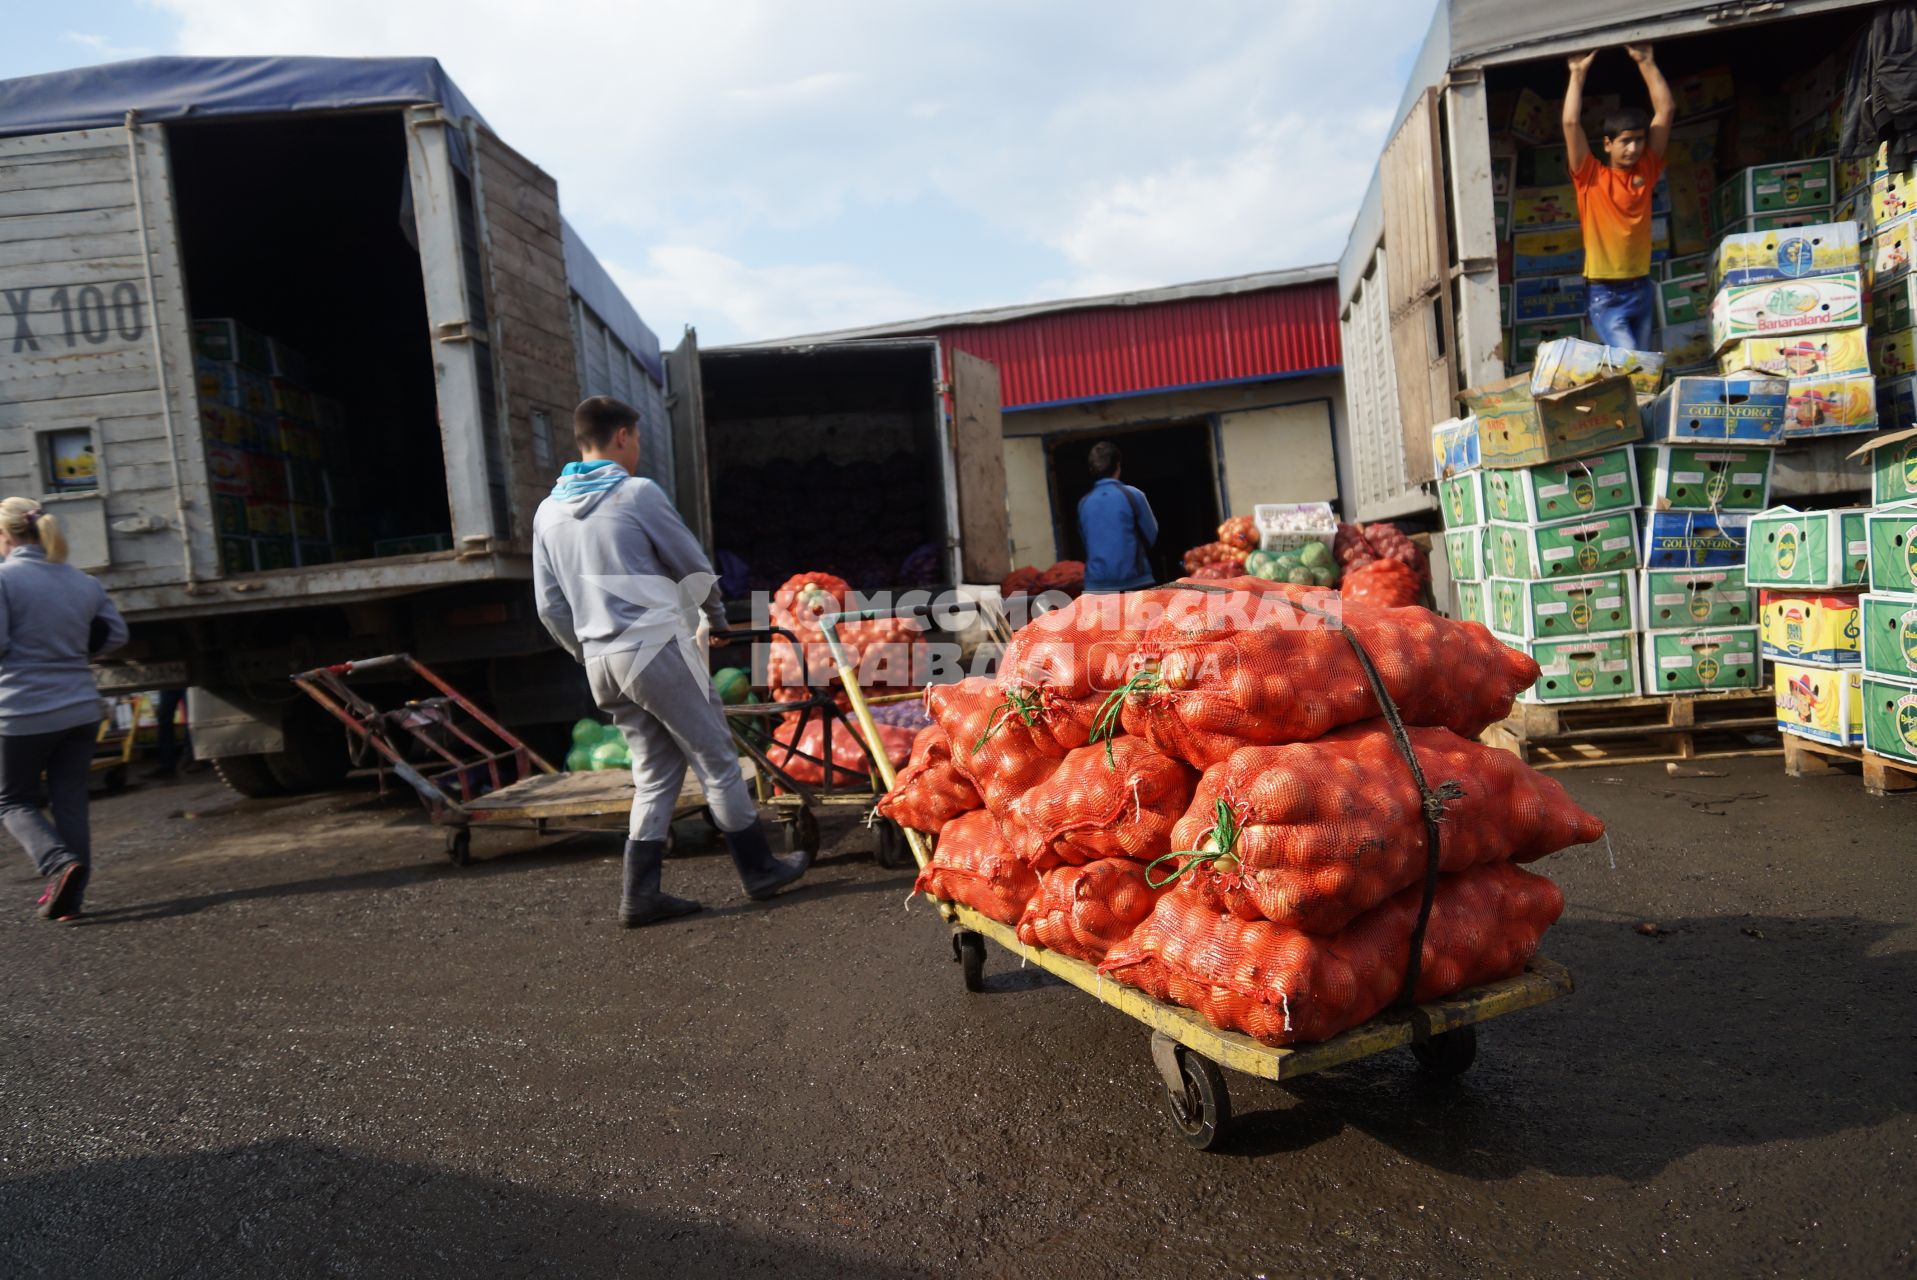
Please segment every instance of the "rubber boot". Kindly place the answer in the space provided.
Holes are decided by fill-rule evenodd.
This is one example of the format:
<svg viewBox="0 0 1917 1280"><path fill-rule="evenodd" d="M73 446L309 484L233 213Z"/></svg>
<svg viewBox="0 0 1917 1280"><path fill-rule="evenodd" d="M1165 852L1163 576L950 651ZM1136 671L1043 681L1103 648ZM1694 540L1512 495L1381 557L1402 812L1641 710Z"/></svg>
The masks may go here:
<svg viewBox="0 0 1917 1280"><path fill-rule="evenodd" d="M625 847L623 869L623 887L619 922L626 928L638 927L694 913L702 909L701 903L664 893L661 888L662 864L665 841L628 841Z"/></svg>
<svg viewBox="0 0 1917 1280"><path fill-rule="evenodd" d="M811 866L812 854L803 850L784 856L774 855L769 846L762 823L755 821L749 828L723 834L749 899L760 900L771 898L783 888L799 880Z"/></svg>

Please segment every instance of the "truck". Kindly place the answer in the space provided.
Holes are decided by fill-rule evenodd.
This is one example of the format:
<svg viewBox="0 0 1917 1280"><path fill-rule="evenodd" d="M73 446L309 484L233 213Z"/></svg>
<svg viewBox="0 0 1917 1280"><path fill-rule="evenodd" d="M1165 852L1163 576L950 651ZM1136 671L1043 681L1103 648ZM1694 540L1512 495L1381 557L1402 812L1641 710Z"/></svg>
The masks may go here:
<svg viewBox="0 0 1917 1280"><path fill-rule="evenodd" d="M991 565L990 520L978 520L966 552L959 493L976 509L990 475L960 477L955 437L997 443L996 374L987 366L951 372L922 344L741 354L700 351L692 330L668 353L562 214L555 181L498 137L434 59L152 58L0 82L0 485L37 496L67 529L74 563L99 577L131 624L132 643L98 671L103 693L187 687L194 752L246 796L330 786L349 767L341 730L290 685L292 672L386 652L413 652L544 746L591 706L581 674L538 625L530 594L532 515L572 450L571 409L586 394L612 394L640 410L643 472L665 487L714 554L741 545L765 563L752 515L727 505L719 476L741 457L792 466L876 434L906 458L880 501L911 508L873 547L934 562L938 584ZM1003 545L1002 462L996 492Z"/></svg>
<svg viewBox="0 0 1917 1280"><path fill-rule="evenodd" d="M1339 440L1349 519L1418 519L1436 510L1430 429L1458 415L1457 392L1498 380L1519 365L1503 286L1512 281L1507 203L1518 185L1546 192L1569 183L1568 175L1548 171L1551 153L1562 148L1557 106L1563 94L1568 54L1649 41L1679 100L1678 133L1710 138L1719 151L1716 174L1830 152L1829 111L1842 98L1846 51L1874 8L1862 0L1756 0L1662 3L1616 0L1525 6L1482 0L1440 0L1338 265L1347 413ZM1869 485L1838 439L1781 450L1773 491L1782 496L1837 494ZM1645 100L1635 69L1620 50L1599 59L1584 116L1593 125L1610 95Z"/></svg>

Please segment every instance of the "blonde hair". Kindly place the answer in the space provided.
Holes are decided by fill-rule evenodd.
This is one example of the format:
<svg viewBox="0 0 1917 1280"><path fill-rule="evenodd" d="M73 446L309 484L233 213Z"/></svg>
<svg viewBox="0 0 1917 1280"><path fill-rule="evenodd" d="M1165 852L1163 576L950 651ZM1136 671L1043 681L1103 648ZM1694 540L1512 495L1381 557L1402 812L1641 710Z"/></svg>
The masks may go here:
<svg viewBox="0 0 1917 1280"><path fill-rule="evenodd" d="M0 528L16 545L37 544L43 548L49 561L64 562L67 556L67 546L56 517L45 511L38 501L13 495L0 501Z"/></svg>

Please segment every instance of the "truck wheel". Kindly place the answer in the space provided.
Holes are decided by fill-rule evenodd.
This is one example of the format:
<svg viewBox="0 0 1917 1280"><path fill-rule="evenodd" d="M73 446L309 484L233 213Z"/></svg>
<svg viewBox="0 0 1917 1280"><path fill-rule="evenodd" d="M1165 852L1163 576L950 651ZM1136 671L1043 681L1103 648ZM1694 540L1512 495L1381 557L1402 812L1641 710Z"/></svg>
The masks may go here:
<svg viewBox="0 0 1917 1280"><path fill-rule="evenodd" d="M249 798L266 798L283 795L286 789L269 768L265 755L251 754L225 757L212 761L215 772L226 786L240 795Z"/></svg>
<svg viewBox="0 0 1917 1280"><path fill-rule="evenodd" d="M344 730L331 716L315 705L292 704L285 715L283 750L263 757L269 770L285 791L295 793L329 790L338 787L345 779L349 765L344 739Z"/></svg>

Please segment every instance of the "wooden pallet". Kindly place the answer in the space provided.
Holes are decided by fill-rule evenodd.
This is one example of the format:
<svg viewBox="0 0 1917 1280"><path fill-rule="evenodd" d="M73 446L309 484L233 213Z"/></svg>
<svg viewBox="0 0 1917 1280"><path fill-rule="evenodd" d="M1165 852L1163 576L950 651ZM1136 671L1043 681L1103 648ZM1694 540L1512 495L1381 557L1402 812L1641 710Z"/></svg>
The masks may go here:
<svg viewBox="0 0 1917 1280"><path fill-rule="evenodd" d="M1774 694L1767 689L1639 697L1554 705L1519 704L1510 716L1481 735L1486 744L1509 750L1534 767L1544 769L1778 755L1782 748L1771 744L1776 738ZM1764 745L1753 744L1753 735L1770 739Z"/></svg>
<svg viewBox="0 0 1917 1280"><path fill-rule="evenodd" d="M1838 772L1842 764L1860 765L1866 792L1875 796L1917 791L1917 765L1855 747L1842 747L1790 734L1783 734L1785 772L1792 777L1819 776Z"/></svg>

